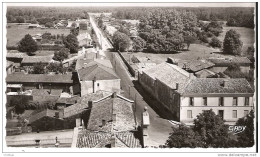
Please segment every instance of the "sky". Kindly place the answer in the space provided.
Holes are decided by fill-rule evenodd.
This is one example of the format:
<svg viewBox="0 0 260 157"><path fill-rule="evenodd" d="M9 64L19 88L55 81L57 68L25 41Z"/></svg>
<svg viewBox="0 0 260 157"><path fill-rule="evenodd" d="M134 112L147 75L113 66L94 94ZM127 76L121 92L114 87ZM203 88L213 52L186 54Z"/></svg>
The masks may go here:
<svg viewBox="0 0 260 157"><path fill-rule="evenodd" d="M102 6L106 7L111 6L115 7L118 6L127 6L125 7L133 6L137 6L158 7L254 7L255 5L255 3L247 3L243 2L237 3L226 3L222 2L214 3L149 3L133 3L135 2L129 3L116 3L112 2L114 3L7 3L7 6L68 6L81 6L98 7Z"/></svg>

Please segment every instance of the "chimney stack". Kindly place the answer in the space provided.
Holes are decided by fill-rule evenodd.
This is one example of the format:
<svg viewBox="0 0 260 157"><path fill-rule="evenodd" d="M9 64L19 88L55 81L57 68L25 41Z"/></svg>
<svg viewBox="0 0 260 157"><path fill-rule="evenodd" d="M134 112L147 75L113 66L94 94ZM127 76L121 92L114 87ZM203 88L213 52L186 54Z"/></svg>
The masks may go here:
<svg viewBox="0 0 260 157"><path fill-rule="evenodd" d="M115 91L112 95L112 98L116 98L117 97L117 93Z"/></svg>
<svg viewBox="0 0 260 157"><path fill-rule="evenodd" d="M115 141L116 143L115 139L115 136L113 134L111 137L111 148L114 148L115 146Z"/></svg>
<svg viewBox="0 0 260 157"><path fill-rule="evenodd" d="M57 112L59 111L55 112L55 118L59 118L59 112Z"/></svg>
<svg viewBox="0 0 260 157"><path fill-rule="evenodd" d="M102 126L103 128L106 124L106 120L102 119Z"/></svg>
<svg viewBox="0 0 260 157"><path fill-rule="evenodd" d="M179 83L176 83L176 89L177 91L179 87Z"/></svg>
<svg viewBox="0 0 260 157"><path fill-rule="evenodd" d="M113 123L116 122L116 114L114 114L113 113L112 118Z"/></svg>
<svg viewBox="0 0 260 157"><path fill-rule="evenodd" d="M88 101L88 108L92 108L93 106L93 101Z"/></svg>

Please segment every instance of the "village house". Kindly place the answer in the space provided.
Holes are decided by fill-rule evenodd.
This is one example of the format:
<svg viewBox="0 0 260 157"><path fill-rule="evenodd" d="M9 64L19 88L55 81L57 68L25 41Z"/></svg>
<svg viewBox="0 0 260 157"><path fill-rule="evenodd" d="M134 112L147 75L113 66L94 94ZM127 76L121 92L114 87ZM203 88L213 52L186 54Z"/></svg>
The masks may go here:
<svg viewBox="0 0 260 157"><path fill-rule="evenodd" d="M139 75L139 81L145 90L160 102L157 107L166 113L170 113L168 118L179 122L183 122L190 125L195 117L204 110L212 109L225 120L229 124L233 124L240 118L246 115L253 107L253 96L254 92L248 82L244 79L213 78L197 78L191 73L189 73L176 65L167 63L163 63L154 67L142 71Z"/></svg>
<svg viewBox="0 0 260 157"><path fill-rule="evenodd" d="M137 125L132 107L134 102L125 98L120 95L114 93L95 101L89 101L89 106L91 107L91 111L88 123L86 129L79 130L78 135L74 138L76 138L76 142L71 147L86 148L114 148L112 147L121 148L140 148L142 147L140 139L138 137Z"/></svg>
<svg viewBox="0 0 260 157"><path fill-rule="evenodd" d="M30 29L35 28L37 28L41 26L38 24L29 24L28 28Z"/></svg>
<svg viewBox="0 0 260 157"><path fill-rule="evenodd" d="M91 37L89 33L85 32L86 33L82 33L77 36L77 38L79 42L79 47L93 47L92 42L93 42Z"/></svg>
<svg viewBox="0 0 260 157"><path fill-rule="evenodd" d="M41 63L41 64L45 64L46 67L49 63L54 62L59 63L59 62L52 59L53 57L53 55L49 55L51 56L29 56L23 57L22 61L21 62L21 67L23 67L27 72L31 70L33 68L34 64Z"/></svg>
<svg viewBox="0 0 260 157"><path fill-rule="evenodd" d="M21 65L21 63L24 57L29 56L25 53L23 53L16 50L9 50L6 55L6 60L12 62L13 62L13 66L16 68L20 67Z"/></svg>
<svg viewBox="0 0 260 157"><path fill-rule="evenodd" d="M6 66L6 72L7 74L11 74L11 73L15 72L14 62L8 61L7 59Z"/></svg>
<svg viewBox="0 0 260 157"><path fill-rule="evenodd" d="M22 85L22 88L25 90L38 89L60 89L65 92L72 93L73 93L72 86L73 84L72 73L62 74L30 74L18 73L14 73L13 74L9 74L6 78L7 86L10 85ZM8 87L7 88L8 91Z"/></svg>
<svg viewBox="0 0 260 157"><path fill-rule="evenodd" d="M108 61L102 60L95 60L86 64L83 62L79 62L83 64L76 66L78 68L77 73L78 71L78 77L80 85L81 92L81 96L82 96L89 93L94 93L97 91L102 90L114 92L115 91L120 91L120 80L119 78L112 68L112 67L111 63L107 60ZM80 68L81 66L82 65L82 68Z"/></svg>
<svg viewBox="0 0 260 157"><path fill-rule="evenodd" d="M233 65L235 64L239 66L241 71L241 72L245 73L249 73L250 69L250 65L253 63L246 57L234 57L218 58L212 58L214 57L210 58L207 60L215 64L213 68L208 69L216 73L223 72L231 65Z"/></svg>

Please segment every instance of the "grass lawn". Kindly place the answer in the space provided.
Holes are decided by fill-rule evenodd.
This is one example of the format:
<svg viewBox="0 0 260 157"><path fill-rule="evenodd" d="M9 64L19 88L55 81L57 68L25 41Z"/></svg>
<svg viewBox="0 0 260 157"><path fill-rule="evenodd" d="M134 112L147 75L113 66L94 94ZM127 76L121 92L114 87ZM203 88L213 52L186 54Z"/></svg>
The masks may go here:
<svg viewBox="0 0 260 157"><path fill-rule="evenodd" d="M70 33L70 29L44 29L38 28L32 29L28 29L28 25L19 25L9 24L7 25L12 27L8 28L7 29L7 46L15 46L26 34L35 35L40 33L41 34L48 32L52 34L61 34L68 35Z"/></svg>
<svg viewBox="0 0 260 157"><path fill-rule="evenodd" d="M242 50L244 53L247 49L249 47L254 45L254 29L247 28L243 27L223 27L223 31L218 38L223 42L227 31L230 31L228 30L233 29L237 31L241 36L240 35L240 40L243 42L243 46Z"/></svg>

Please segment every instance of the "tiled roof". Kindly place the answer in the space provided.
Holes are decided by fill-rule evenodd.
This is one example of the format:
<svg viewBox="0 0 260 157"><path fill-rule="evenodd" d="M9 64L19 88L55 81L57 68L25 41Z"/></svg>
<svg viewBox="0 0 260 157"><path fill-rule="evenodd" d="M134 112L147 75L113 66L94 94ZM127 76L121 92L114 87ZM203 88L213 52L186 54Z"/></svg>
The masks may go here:
<svg viewBox="0 0 260 157"><path fill-rule="evenodd" d="M106 80L119 79L117 75L114 71L113 69L109 68L99 64L94 64L94 65L86 67L87 68L83 68L79 70L78 71L79 79L84 81L89 80L94 80L94 77L97 80Z"/></svg>
<svg viewBox="0 0 260 157"><path fill-rule="evenodd" d="M54 56L50 55L52 56L28 56L23 58L22 62L23 64L28 63L40 63L38 62L45 63L49 63L53 61L52 58Z"/></svg>
<svg viewBox="0 0 260 157"><path fill-rule="evenodd" d="M87 129L93 131L113 132L117 132L133 130L135 129L135 122L134 115L132 107L133 102L121 96L117 96L114 98L111 96L98 102L94 102L92 107ZM103 127L102 124L103 119L105 121L105 125ZM113 116L115 116L114 119L113 121Z"/></svg>
<svg viewBox="0 0 260 157"><path fill-rule="evenodd" d="M9 52L6 54L6 58L22 58L27 57L29 56L25 53L22 53L18 51L12 52L7 51Z"/></svg>
<svg viewBox="0 0 260 157"><path fill-rule="evenodd" d="M176 83L179 83L179 87L177 91L181 93L184 89L187 83L189 82L190 78L189 76L192 75L187 72L179 67L175 65L167 63L161 63L151 68L143 70L143 72L155 80L156 79L162 82L170 87L174 89L176 89Z"/></svg>
<svg viewBox="0 0 260 157"><path fill-rule="evenodd" d="M125 132L113 133L115 134L101 132L97 132L81 131L78 136L77 141L76 147L81 148L102 148L106 147L107 144L111 144L111 139L112 135L114 135L115 141L115 147L118 148L141 148L140 140L136 137L135 138L134 132L127 131Z"/></svg>
<svg viewBox="0 0 260 157"><path fill-rule="evenodd" d="M29 123L32 123L44 117L55 117L55 112L59 112L55 110L51 110L47 109L45 110L44 110L36 114L32 115L29 119Z"/></svg>
<svg viewBox="0 0 260 157"><path fill-rule="evenodd" d="M88 108L88 101L95 101L107 96L112 93L104 91L98 91L95 93L87 94L83 96L79 99L77 99L77 103L68 107L64 108L64 117L67 118L65 117L70 117L78 114L84 112L84 109ZM67 99L66 101L68 101Z"/></svg>
<svg viewBox="0 0 260 157"><path fill-rule="evenodd" d="M213 63L219 66L219 65L226 66L232 64L230 63L235 63L240 65L249 64L252 62L246 57L228 57L226 58L209 58L208 60Z"/></svg>
<svg viewBox="0 0 260 157"><path fill-rule="evenodd" d="M91 59L85 58L87 59L81 58L77 60L76 65L76 70L83 68L84 68L98 64L98 65L102 65L104 66L112 69L113 67L110 61L111 60L101 59Z"/></svg>
<svg viewBox="0 0 260 157"><path fill-rule="evenodd" d="M72 73L64 74L28 74L18 73L15 73L7 75L6 80L7 83L11 82L14 83L33 83L37 82L38 83L73 83L72 77Z"/></svg>
<svg viewBox="0 0 260 157"><path fill-rule="evenodd" d="M215 64L212 63L208 61L204 60L177 60L178 66L182 68L185 68L192 71L192 72L196 72L201 70L209 68L214 66Z"/></svg>
<svg viewBox="0 0 260 157"><path fill-rule="evenodd" d="M200 78L205 78L212 75L215 75L215 73L207 69L203 69L203 70L196 72L195 75Z"/></svg>
<svg viewBox="0 0 260 157"><path fill-rule="evenodd" d="M216 78L198 78L190 81L190 82L185 89L183 93L184 94L210 94L215 93L213 94L226 93L250 93L250 94L254 92L247 80L243 78L241 79L236 79ZM226 81L227 85L226 87L223 86L223 82Z"/></svg>

